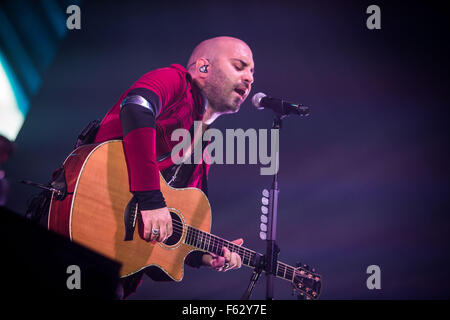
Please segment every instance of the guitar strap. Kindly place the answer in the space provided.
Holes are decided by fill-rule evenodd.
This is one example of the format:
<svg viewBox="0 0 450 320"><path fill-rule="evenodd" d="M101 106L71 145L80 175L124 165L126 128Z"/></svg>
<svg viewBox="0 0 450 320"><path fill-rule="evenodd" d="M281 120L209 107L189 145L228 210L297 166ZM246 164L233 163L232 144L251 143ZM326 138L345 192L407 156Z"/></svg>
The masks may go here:
<svg viewBox="0 0 450 320"><path fill-rule="evenodd" d="M94 142L97 133L101 122L101 121L97 119L92 121L83 129L83 130L78 136L77 141L75 147L75 149L82 145L87 144Z"/></svg>
<svg viewBox="0 0 450 320"><path fill-rule="evenodd" d="M186 188L197 166L194 162L194 155L191 153L190 163L185 163L175 164L160 172L164 178L171 187L176 188ZM136 223L139 212L136 210L137 202L134 196L128 204L125 210L124 217L125 235L124 240L129 241L133 240L133 236L135 231ZM203 170L202 175L202 183L201 188L205 195L208 196L206 173L206 165L205 161L202 161ZM171 156L171 152L158 156L156 161L160 162ZM209 141L203 141L202 146L202 153L207 145L208 145ZM191 137L194 137L194 124L190 129Z"/></svg>
<svg viewBox="0 0 450 320"><path fill-rule="evenodd" d="M29 200L26 213L26 217L46 227L50 202L52 194L49 190L44 190ZM182 188L186 187L197 165L193 163L193 154L191 157L191 164L187 164L183 163L169 167L161 172L166 181L170 182L169 185L175 188ZM75 148L93 142L99 128L100 120L93 120L88 124L78 136ZM62 166L53 172L51 181L46 186L62 191L62 194L57 198L62 201L66 195L66 189L65 172ZM125 220L127 239L134 233L135 221L135 216L133 208L135 204L132 199L125 213ZM203 171L201 189L208 196L206 173L206 163L202 161ZM170 152L156 158L159 163L171 156ZM202 152L209 142L207 141L202 143ZM191 136L193 136L194 125L190 130Z"/></svg>
<svg viewBox="0 0 450 320"><path fill-rule="evenodd" d="M26 217L35 222L47 228L49 208L52 192L44 189L43 191L35 195L28 201L28 205L26 213ZM67 194L67 187L64 168L62 166L53 172L51 181L47 182L47 187L59 190L61 194L55 196L59 200L63 200ZM99 120L93 120L86 126L78 136L75 146L75 149L83 145L88 144L93 142L99 128L100 122Z"/></svg>
<svg viewBox="0 0 450 320"><path fill-rule="evenodd" d="M171 187L176 188L186 188L197 166L194 162L194 156L192 153L190 159L191 160L189 164L185 163L175 164L161 172L164 178ZM202 179L201 188L205 195L208 195L207 184L206 169L206 165L205 161L202 161ZM160 156L156 158L159 163L171 156L171 152L170 152ZM204 150L209 143L209 141L202 141L202 155ZM191 126L190 131L191 137L195 136L194 135L194 126Z"/></svg>

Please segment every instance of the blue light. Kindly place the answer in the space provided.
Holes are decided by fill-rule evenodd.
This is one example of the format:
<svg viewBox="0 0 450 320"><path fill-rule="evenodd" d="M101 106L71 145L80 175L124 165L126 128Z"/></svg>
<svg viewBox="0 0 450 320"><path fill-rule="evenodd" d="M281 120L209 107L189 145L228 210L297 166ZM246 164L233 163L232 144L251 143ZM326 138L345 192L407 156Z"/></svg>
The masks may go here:
<svg viewBox="0 0 450 320"><path fill-rule="evenodd" d="M29 55L26 51L19 37L2 9L0 7L0 38L3 42L5 52L15 53L9 58L14 60L15 70L23 77L24 85L28 92L35 95L41 84L41 79L39 74Z"/></svg>
<svg viewBox="0 0 450 320"><path fill-rule="evenodd" d="M0 134L13 141L14 141L22 126L29 108L29 102L25 94L16 77L1 51L0 52Z"/></svg>
<svg viewBox="0 0 450 320"><path fill-rule="evenodd" d="M67 34L66 21L67 17L62 9L55 0L44 0L40 2L44 9L45 13L49 19L50 22L58 38L61 39Z"/></svg>

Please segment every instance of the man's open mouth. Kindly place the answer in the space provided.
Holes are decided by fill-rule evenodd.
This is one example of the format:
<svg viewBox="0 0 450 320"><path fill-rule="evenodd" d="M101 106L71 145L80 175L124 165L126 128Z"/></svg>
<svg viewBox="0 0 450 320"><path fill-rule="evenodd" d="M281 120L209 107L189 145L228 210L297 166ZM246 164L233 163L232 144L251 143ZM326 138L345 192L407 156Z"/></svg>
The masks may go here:
<svg viewBox="0 0 450 320"><path fill-rule="evenodd" d="M239 88L235 88L234 91L236 92L243 98L245 97L247 90L245 89Z"/></svg>

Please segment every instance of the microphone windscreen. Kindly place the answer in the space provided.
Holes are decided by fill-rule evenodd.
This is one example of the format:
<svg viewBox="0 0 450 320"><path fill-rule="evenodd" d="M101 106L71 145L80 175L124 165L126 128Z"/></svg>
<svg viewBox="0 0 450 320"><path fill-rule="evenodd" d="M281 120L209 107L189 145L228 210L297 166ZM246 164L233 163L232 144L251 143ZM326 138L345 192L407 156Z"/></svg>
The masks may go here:
<svg viewBox="0 0 450 320"><path fill-rule="evenodd" d="M267 95L261 92L257 93L253 96L252 101L253 105L258 109L265 109L260 104L262 98L266 97Z"/></svg>

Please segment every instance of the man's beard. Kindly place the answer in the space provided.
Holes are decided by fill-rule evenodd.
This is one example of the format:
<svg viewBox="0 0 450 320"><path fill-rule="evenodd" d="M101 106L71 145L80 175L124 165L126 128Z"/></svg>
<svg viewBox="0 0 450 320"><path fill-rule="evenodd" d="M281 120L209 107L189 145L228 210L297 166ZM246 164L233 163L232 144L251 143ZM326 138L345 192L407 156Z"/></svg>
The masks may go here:
<svg viewBox="0 0 450 320"><path fill-rule="evenodd" d="M240 107L241 100L233 94L235 85L230 81L222 71L216 69L208 78L203 88L203 91L205 94L209 104L215 111L225 113L233 113L238 111Z"/></svg>

